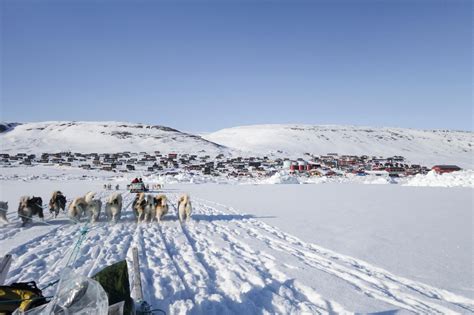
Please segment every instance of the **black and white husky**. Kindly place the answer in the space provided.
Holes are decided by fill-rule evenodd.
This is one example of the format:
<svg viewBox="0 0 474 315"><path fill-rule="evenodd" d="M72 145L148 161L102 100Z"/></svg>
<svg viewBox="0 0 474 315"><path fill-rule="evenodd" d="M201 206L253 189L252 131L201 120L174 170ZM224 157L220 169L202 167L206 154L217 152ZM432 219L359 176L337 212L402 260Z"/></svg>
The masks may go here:
<svg viewBox="0 0 474 315"><path fill-rule="evenodd" d="M4 223L4 224L8 223L8 220L6 216L8 211L8 202L0 201L0 223Z"/></svg>
<svg viewBox="0 0 474 315"><path fill-rule="evenodd" d="M146 200L145 209L145 220L146 222L150 222L154 220L156 216L155 200L154 196L150 195L147 195Z"/></svg>
<svg viewBox="0 0 474 315"><path fill-rule="evenodd" d="M40 219L44 219L42 203L42 198L40 197L28 196L24 196L20 198L18 210L18 215L21 219L23 223L22 226L26 225L27 223L31 222L33 215L38 215Z"/></svg>
<svg viewBox="0 0 474 315"><path fill-rule="evenodd" d="M137 220L137 222L140 222L144 220L145 216L145 209L147 200L146 197L145 193L141 192L143 193L137 193L133 202L132 206L134 214Z"/></svg>
<svg viewBox="0 0 474 315"><path fill-rule="evenodd" d="M154 201L155 199L155 217L158 222L160 222L164 215L166 215L168 212L168 208L167 199L165 195L157 195L159 196L155 196Z"/></svg>
<svg viewBox="0 0 474 315"><path fill-rule="evenodd" d="M49 205L49 209L51 214L56 218L60 211L60 210L65 211L66 203L66 198L62 193L61 191L54 191L50 200Z"/></svg>

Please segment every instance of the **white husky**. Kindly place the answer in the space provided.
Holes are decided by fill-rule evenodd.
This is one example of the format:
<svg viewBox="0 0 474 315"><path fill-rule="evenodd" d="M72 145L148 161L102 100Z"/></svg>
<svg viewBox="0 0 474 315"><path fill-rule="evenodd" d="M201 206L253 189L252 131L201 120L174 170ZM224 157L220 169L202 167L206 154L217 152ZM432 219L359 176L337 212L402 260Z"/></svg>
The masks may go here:
<svg viewBox="0 0 474 315"><path fill-rule="evenodd" d="M78 222L83 214L86 212L87 204L84 197L76 197L70 204L68 210L68 215L70 219L76 222Z"/></svg>
<svg viewBox="0 0 474 315"><path fill-rule="evenodd" d="M122 205L122 197L120 193L112 193L107 200L105 207L105 213L107 217L107 219L116 222L120 219L121 215Z"/></svg>
<svg viewBox="0 0 474 315"><path fill-rule="evenodd" d="M179 198L178 203L178 215L179 219L181 222L189 220L191 214L192 208L190 199L188 195L184 194Z"/></svg>
<svg viewBox="0 0 474 315"><path fill-rule="evenodd" d="M85 212L89 219L92 223L96 222L99 218L102 206L102 203L100 199L94 199L96 194L92 192L88 192L85 196L84 198L87 204Z"/></svg>
<svg viewBox="0 0 474 315"><path fill-rule="evenodd" d="M8 202L0 201L0 223L8 223L8 219L7 219L6 215L8 211Z"/></svg>

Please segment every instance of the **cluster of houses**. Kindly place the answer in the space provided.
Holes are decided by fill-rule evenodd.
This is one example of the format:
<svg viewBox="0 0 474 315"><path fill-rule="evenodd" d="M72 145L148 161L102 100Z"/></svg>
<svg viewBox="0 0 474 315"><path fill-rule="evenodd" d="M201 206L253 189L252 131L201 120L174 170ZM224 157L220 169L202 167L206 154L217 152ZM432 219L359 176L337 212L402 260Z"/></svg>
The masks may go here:
<svg viewBox="0 0 474 315"><path fill-rule="evenodd" d="M292 172L297 173L307 173L314 176L336 176L350 173L361 176L370 174L379 175L385 174L391 176L406 176L420 174L426 174L429 170L426 166L422 166L417 164L410 164L406 162L404 157L400 156L386 157L380 157L364 155L360 156L354 155L340 155L336 153L327 153L329 154L318 156L314 156L307 154L311 157L307 159L300 158L294 161L286 160L284 163L284 168L288 169Z"/></svg>
<svg viewBox="0 0 474 315"><path fill-rule="evenodd" d="M250 176L258 174L263 175L267 175L268 171L276 172L276 168L272 167L274 162L265 157L261 158L247 157L225 158L223 154L218 155L212 158L208 155L182 154L172 153L162 154L159 150L152 153L142 152L137 153L127 152L123 152L110 154L104 153L78 153L68 152L33 154L19 153L12 155L5 153L0 153L0 166L41 165L50 165L68 167L76 167L88 170L97 170L128 173L129 172L139 171L142 173L158 173L168 175L174 175L184 170L186 171L208 175Z"/></svg>
<svg viewBox="0 0 474 315"><path fill-rule="evenodd" d="M157 151L152 153L142 152L137 153L123 152L110 154L104 153L75 153L69 152L33 154L19 153L12 155L0 152L0 166L35 165L51 165L71 167L77 167L88 170L98 170L125 173L139 171L145 174L176 175L183 171L191 173L217 176L257 178L270 176L281 170L285 170L305 176L340 176L350 173L362 176L368 174L396 176L406 176L418 174L426 174L430 169L425 166L407 163L404 157L396 156L384 158L372 156L340 155L333 153L317 156L306 153L304 157L293 160L281 158L257 157L227 157L221 154L211 158L209 155L202 155L169 153L165 154ZM440 173L461 170L457 166L449 165L438 165L431 168Z"/></svg>

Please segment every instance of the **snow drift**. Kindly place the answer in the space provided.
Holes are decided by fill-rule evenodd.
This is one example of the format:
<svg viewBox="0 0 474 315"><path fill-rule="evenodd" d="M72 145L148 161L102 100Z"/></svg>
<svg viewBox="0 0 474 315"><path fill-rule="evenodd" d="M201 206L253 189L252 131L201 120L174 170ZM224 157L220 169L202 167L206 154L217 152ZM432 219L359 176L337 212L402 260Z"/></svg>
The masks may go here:
<svg viewBox="0 0 474 315"><path fill-rule="evenodd" d="M438 174L434 171L430 171L427 175L423 175L419 174L413 177L409 178L405 185L406 186L422 186L445 187L469 187L474 188L474 171L470 170L462 171L442 174Z"/></svg>

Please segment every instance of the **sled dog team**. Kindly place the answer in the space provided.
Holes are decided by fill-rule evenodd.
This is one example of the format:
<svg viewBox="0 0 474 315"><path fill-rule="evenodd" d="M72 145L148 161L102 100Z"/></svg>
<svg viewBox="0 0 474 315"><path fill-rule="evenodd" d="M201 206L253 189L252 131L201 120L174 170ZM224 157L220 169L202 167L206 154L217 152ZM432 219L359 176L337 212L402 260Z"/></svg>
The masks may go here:
<svg viewBox="0 0 474 315"><path fill-rule="evenodd" d="M69 218L75 221L79 221L83 215L87 216L88 220L93 223L97 221L99 218L102 206L102 201L95 198L95 193L89 192L84 196L75 198L69 206L68 213ZM122 197L120 193L112 193L107 199L105 205L105 213L107 220L111 221L116 222L120 219L122 206Z"/></svg>
<svg viewBox="0 0 474 315"><path fill-rule="evenodd" d="M135 198L132 205L133 212L138 222L150 222L155 221L160 222L164 215L168 214L168 206L167 197L163 194L154 196L149 194L142 193L138 193ZM68 208L67 213L70 219L77 222L84 216L92 223L98 221L102 207L102 201L95 197L95 192L88 192L86 195L73 199ZM40 219L44 219L42 198L33 196L24 196L20 198L18 210L18 215L21 219L24 225L32 221L32 216L37 215ZM108 221L116 222L121 218L122 204L122 197L120 193L112 193L107 199L105 203L105 214ZM56 218L60 211L66 212L66 198L61 191L54 191L49 203L49 209L52 216ZM179 221L187 221L190 217L192 208L189 196L185 194L179 198L177 208ZM8 223L6 215L8 208L8 202L0 201L0 223Z"/></svg>
<svg viewBox="0 0 474 315"><path fill-rule="evenodd" d="M143 193L137 193L132 205L135 216L139 222L147 221L148 222L155 220L159 222L161 221L162 217L168 213L168 205L166 196L162 194L154 196L150 194L146 195ZM180 221L185 221L189 220L191 213L191 202L187 194L181 196L178 200L178 217Z"/></svg>

